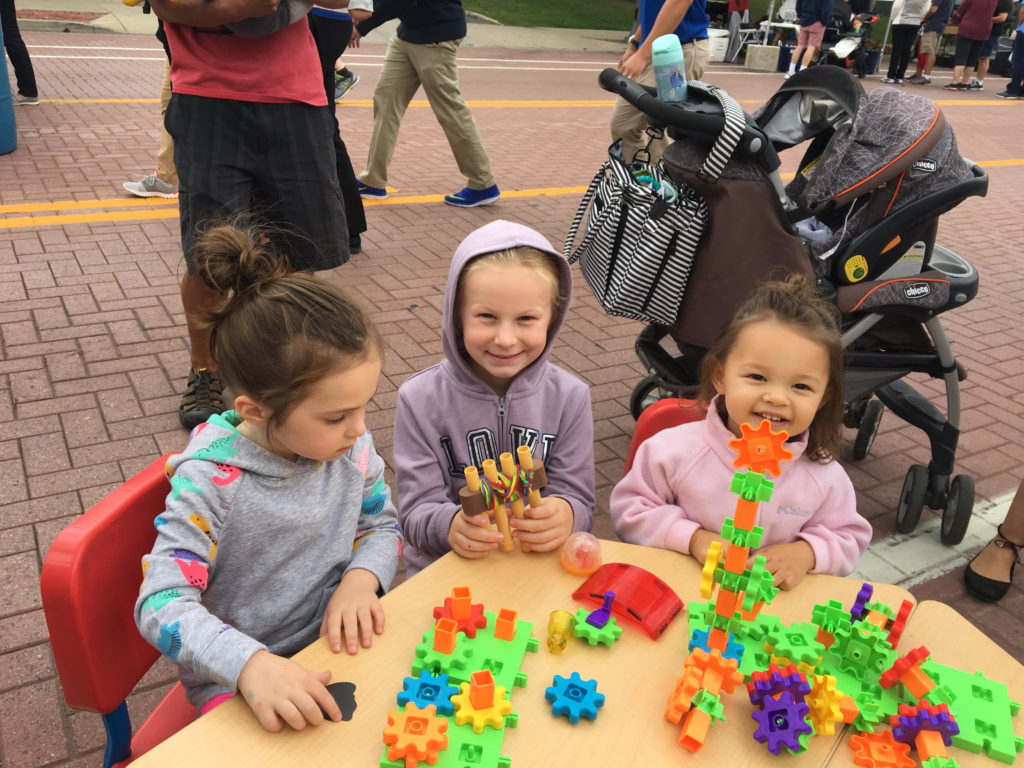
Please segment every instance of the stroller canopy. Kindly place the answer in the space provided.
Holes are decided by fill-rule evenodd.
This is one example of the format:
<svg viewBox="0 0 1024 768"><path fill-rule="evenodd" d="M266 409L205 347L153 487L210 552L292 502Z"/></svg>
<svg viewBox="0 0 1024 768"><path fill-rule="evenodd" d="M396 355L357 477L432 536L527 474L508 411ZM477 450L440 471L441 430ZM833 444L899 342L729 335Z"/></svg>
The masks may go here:
<svg viewBox="0 0 1024 768"><path fill-rule="evenodd" d="M791 78L755 115L755 119L781 149L811 138L796 176L786 191L807 216L815 216L836 231L830 240L807 244L812 254L820 257L894 211L932 192L949 187L972 177L971 165L960 156L953 133L934 101L896 88L878 88L866 94L852 74L838 67L824 66L801 71ZM929 213L934 218L952 207L955 203Z"/></svg>

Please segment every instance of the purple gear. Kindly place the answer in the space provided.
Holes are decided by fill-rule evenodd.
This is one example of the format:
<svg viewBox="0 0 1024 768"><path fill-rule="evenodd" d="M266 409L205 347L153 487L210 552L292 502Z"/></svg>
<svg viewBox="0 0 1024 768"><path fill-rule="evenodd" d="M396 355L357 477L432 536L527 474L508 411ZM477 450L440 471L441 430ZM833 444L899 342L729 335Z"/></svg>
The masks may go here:
<svg viewBox="0 0 1024 768"><path fill-rule="evenodd" d="M809 706L803 702L797 702L788 691L783 691L778 699L764 698L762 709L751 713L751 717L760 724L754 735L754 739L761 743L766 743L769 751L778 756L784 747L794 754L804 750L806 738L814 731L805 718L809 712Z"/></svg>
<svg viewBox="0 0 1024 768"><path fill-rule="evenodd" d="M945 703L932 708L920 703L916 708L900 704L898 715L890 717L893 737L897 741L913 745L918 734L922 731L932 731L940 734L946 747L951 745L952 736L960 733L958 725L949 712Z"/></svg>
<svg viewBox="0 0 1024 768"><path fill-rule="evenodd" d="M795 702L803 702L804 698L811 693L811 687L804 674L798 671L786 676L780 672L774 672L766 679L754 679L748 687L748 695L751 703L756 706L761 707L766 696L776 696L783 692L789 692Z"/></svg>
<svg viewBox="0 0 1024 768"><path fill-rule="evenodd" d="M863 618L867 602L869 601L873 593L873 586L869 583L863 583L856 597L850 612L851 616L851 623L856 620Z"/></svg>

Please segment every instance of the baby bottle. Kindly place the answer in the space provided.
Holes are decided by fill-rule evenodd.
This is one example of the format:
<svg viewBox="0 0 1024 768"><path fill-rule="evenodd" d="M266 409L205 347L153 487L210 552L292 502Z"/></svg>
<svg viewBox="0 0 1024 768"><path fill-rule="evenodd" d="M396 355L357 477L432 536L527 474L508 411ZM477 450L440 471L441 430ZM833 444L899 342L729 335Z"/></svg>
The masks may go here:
<svg viewBox="0 0 1024 768"><path fill-rule="evenodd" d="M684 57L680 41L674 33L657 37L652 44L652 64L654 72L658 98L663 101L670 102L680 102L685 100L687 95L687 83L685 74Z"/></svg>

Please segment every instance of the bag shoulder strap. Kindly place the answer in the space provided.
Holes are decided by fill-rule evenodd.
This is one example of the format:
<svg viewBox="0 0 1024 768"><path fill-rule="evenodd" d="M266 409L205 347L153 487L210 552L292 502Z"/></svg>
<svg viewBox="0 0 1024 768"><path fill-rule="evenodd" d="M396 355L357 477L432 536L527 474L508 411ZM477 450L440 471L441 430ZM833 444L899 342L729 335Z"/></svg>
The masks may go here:
<svg viewBox="0 0 1024 768"><path fill-rule="evenodd" d="M717 181L738 145L746 126L746 118L745 113L736 100L725 90L702 81L693 80L688 82L688 86L714 98L723 109L725 123L722 130L697 174L705 181L712 183Z"/></svg>

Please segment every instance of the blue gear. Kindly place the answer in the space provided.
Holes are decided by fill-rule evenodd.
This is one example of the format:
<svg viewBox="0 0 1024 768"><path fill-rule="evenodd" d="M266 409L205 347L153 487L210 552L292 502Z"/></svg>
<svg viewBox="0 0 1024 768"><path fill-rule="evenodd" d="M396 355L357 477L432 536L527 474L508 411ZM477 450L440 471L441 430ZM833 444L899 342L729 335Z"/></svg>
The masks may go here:
<svg viewBox="0 0 1024 768"><path fill-rule="evenodd" d="M596 719L599 707L603 706L605 698L604 694L596 692L596 680L583 681L578 672L573 671L568 679L558 675L554 676L554 685L546 689L545 698L552 703L552 714L556 716L564 714L568 716L571 723L577 723L582 716L592 720Z"/></svg>
<svg viewBox="0 0 1024 768"><path fill-rule="evenodd" d="M459 688L448 683L448 674L431 675L429 671L425 669L420 672L419 678L409 677L404 678L403 691L398 694L397 699L399 706L412 703L419 709L424 709L429 705L434 705L438 715L453 715L454 709L451 696L459 693Z"/></svg>

